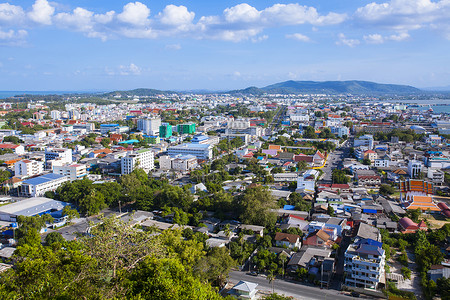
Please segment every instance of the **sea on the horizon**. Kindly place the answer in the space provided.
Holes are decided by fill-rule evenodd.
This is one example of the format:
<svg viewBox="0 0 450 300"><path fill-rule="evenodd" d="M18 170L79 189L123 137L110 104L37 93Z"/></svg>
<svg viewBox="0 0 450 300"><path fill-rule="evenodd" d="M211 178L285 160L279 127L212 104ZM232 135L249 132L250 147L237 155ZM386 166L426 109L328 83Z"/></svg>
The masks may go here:
<svg viewBox="0 0 450 300"><path fill-rule="evenodd" d="M82 91L0 91L0 99L2 99L16 96L27 95L58 95L69 94L84 93L88 93L90 92Z"/></svg>

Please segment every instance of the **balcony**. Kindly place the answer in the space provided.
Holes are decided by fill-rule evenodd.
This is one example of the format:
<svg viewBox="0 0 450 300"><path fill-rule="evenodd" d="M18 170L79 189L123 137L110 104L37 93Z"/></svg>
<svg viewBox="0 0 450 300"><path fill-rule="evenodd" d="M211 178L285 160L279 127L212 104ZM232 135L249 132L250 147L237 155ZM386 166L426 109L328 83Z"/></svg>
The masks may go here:
<svg viewBox="0 0 450 300"><path fill-rule="evenodd" d="M353 272L355 271L368 273L377 275L381 272L380 271L378 267L376 270L361 268L360 268L354 265L351 267L351 271Z"/></svg>

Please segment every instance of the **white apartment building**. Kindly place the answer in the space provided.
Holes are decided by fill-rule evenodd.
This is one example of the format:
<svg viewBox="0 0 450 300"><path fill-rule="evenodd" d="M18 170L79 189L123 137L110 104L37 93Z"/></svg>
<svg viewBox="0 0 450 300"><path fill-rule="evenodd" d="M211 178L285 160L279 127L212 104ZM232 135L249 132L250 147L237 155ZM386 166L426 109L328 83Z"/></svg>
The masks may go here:
<svg viewBox="0 0 450 300"><path fill-rule="evenodd" d="M16 162L14 166L15 170L15 175L16 177L25 178L32 177L40 174L43 173L44 169L44 163L40 161L32 160L23 160Z"/></svg>
<svg viewBox="0 0 450 300"><path fill-rule="evenodd" d="M290 116L290 120L293 122L309 122L310 118L308 114L304 113L306 114L291 114Z"/></svg>
<svg viewBox="0 0 450 300"><path fill-rule="evenodd" d="M160 156L159 159L159 166L161 170L170 170L172 167L172 158L168 155L164 155L166 156Z"/></svg>
<svg viewBox="0 0 450 300"><path fill-rule="evenodd" d="M161 118L145 118L141 119L138 119L137 124L137 129L147 135L156 136L160 135L159 134L159 129L161 125Z"/></svg>
<svg viewBox="0 0 450 300"><path fill-rule="evenodd" d="M344 270L346 274L345 283L348 286L358 287L363 288L376 289L384 272L385 262L385 252L382 248L382 243L368 239L367 240L363 240L358 244L353 244L348 247L345 253Z"/></svg>
<svg viewBox="0 0 450 300"><path fill-rule="evenodd" d="M57 110L52 110L50 113L52 121L53 120L60 120L61 118L61 112Z"/></svg>
<svg viewBox="0 0 450 300"><path fill-rule="evenodd" d="M123 175L130 174L134 169L138 168L142 169L147 173L153 169L154 169L154 152L149 149L142 149L140 150L127 152L126 156L121 158L121 174Z"/></svg>
<svg viewBox="0 0 450 300"><path fill-rule="evenodd" d="M54 191L61 185L69 179L65 176L52 173L47 174L43 175L23 181L22 186L19 187L19 196L33 197L37 197L42 196L48 191Z"/></svg>
<svg viewBox="0 0 450 300"><path fill-rule="evenodd" d="M207 160L212 158L213 156L212 149L213 149L212 145L208 144L200 144L186 143L184 144L178 145L168 148L168 153L170 156L183 155L192 155L196 157L199 159Z"/></svg>
<svg viewBox="0 0 450 300"><path fill-rule="evenodd" d="M194 169L198 166L197 158L195 156L191 155L178 155L174 157L166 156L161 156L159 159L160 169L163 170L169 170L171 169L185 172L186 171Z"/></svg>
<svg viewBox="0 0 450 300"><path fill-rule="evenodd" d="M407 170L408 174L411 178L415 178L422 172L423 164L421 161L414 160L410 160L408 163L408 167Z"/></svg>
<svg viewBox="0 0 450 300"><path fill-rule="evenodd" d="M429 168L427 172L427 178L431 179L432 183L437 184L442 184L444 181L445 175L444 177L444 172L440 171L442 170L433 169Z"/></svg>
<svg viewBox="0 0 450 300"><path fill-rule="evenodd" d="M370 150L372 150L374 146L374 142L373 135L365 135L361 136L357 139L354 140L354 147L363 146L367 147Z"/></svg>
<svg viewBox="0 0 450 300"><path fill-rule="evenodd" d="M48 161L55 160L60 160L64 163L72 163L72 151L71 149L61 148L46 148L45 151L45 158L46 164Z"/></svg>
<svg viewBox="0 0 450 300"><path fill-rule="evenodd" d="M262 136L263 131L261 127L253 126L250 125L250 121L246 119L240 119L232 121L228 121L228 125L226 130L225 133L226 135L247 134L251 136L259 137Z"/></svg>
<svg viewBox="0 0 450 300"><path fill-rule="evenodd" d="M82 178L88 175L86 168L86 165L82 164L69 164L71 165L66 165L56 166L58 165L53 166L53 173L65 176L71 181L77 180Z"/></svg>
<svg viewBox="0 0 450 300"><path fill-rule="evenodd" d="M291 172L293 173L279 173L273 174L274 181L277 182L282 182L286 181L293 182L297 181L298 177L298 175L299 174Z"/></svg>
<svg viewBox="0 0 450 300"><path fill-rule="evenodd" d="M390 159L383 158L379 158L374 160L374 167L381 168L386 168L390 166Z"/></svg>
<svg viewBox="0 0 450 300"><path fill-rule="evenodd" d="M339 137L343 137L345 135L349 136L350 132L348 127L344 126L332 126L331 128L330 126L331 133L335 134Z"/></svg>

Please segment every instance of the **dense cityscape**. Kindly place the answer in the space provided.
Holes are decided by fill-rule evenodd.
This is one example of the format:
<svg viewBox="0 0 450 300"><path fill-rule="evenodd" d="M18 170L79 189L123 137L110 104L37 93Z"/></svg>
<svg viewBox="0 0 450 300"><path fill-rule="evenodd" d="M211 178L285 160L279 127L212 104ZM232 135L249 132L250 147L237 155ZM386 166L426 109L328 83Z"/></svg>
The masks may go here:
<svg viewBox="0 0 450 300"><path fill-rule="evenodd" d="M192 300L325 300L329 299L450 300L450 51L450 0L270 0L266 1L54 0L0 0L0 299L25 300Z"/></svg>
<svg viewBox="0 0 450 300"><path fill-rule="evenodd" d="M413 104L395 97L385 101L376 97L316 94L274 94L254 95L161 93L149 96L135 95L130 91L104 95L18 96L5 99L1 104L1 133L2 191L0 214L2 233L0 292L3 298L91 298L214 299L224 297L279 299L315 299L356 297L410 299L446 298L449 294L449 172L450 159L447 140L450 136L450 120L447 113L436 113L426 101Z"/></svg>

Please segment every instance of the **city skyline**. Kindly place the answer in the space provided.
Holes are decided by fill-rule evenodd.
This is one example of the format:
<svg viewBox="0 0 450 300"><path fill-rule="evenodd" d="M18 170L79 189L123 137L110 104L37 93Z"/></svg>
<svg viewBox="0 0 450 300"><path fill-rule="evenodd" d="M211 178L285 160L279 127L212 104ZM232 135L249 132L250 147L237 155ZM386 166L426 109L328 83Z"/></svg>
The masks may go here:
<svg viewBox="0 0 450 300"><path fill-rule="evenodd" d="M0 2L0 90L107 90L130 89L143 87L167 90L193 90L198 89L219 90L238 89L250 86L263 86L286 80L364 80L382 83L405 84L420 87L450 86L450 73L446 68L450 63L450 3L446 1L412 0L331 2L327 1L196 1L192 3L185 1L143 1L139 2L121 1L57 1L38 0L28 1Z"/></svg>

